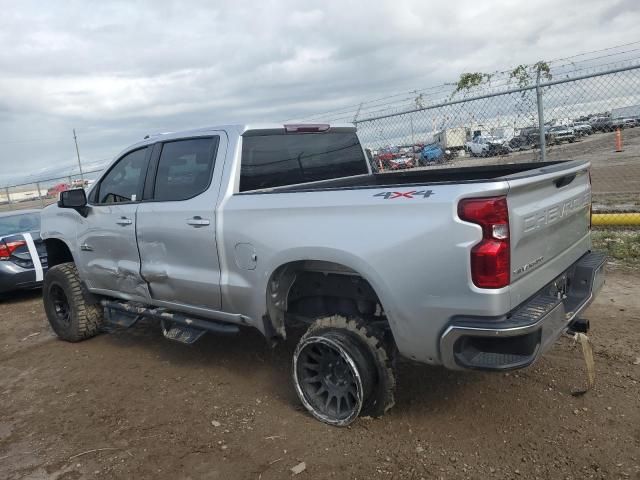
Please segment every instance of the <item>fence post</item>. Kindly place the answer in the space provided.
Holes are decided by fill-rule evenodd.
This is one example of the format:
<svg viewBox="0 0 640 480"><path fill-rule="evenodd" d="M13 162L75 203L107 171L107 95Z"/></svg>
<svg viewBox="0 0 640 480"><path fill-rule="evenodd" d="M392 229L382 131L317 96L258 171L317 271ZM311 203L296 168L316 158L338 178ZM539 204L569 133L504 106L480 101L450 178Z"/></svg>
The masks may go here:
<svg viewBox="0 0 640 480"><path fill-rule="evenodd" d="M42 208L45 206L43 196L42 198L40 183L38 182L36 183L38 194L38 195Z"/></svg>
<svg viewBox="0 0 640 480"><path fill-rule="evenodd" d="M14 209L12 207L9 191L9 187L5 187L5 192L7 200L8 205L10 210Z"/></svg>
<svg viewBox="0 0 640 480"><path fill-rule="evenodd" d="M538 118L540 158L542 162L546 162L546 142L544 126L544 114L543 105L542 90L540 86L540 71L538 68L536 83L536 96L537 102Z"/></svg>

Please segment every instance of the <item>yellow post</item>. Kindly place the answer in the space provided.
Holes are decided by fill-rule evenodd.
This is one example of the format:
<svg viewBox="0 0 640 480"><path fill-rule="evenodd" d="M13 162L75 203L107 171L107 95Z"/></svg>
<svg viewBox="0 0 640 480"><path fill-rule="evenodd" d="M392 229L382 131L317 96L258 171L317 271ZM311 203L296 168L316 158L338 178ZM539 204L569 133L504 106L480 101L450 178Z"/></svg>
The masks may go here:
<svg viewBox="0 0 640 480"><path fill-rule="evenodd" d="M632 225L640 226L640 213L608 213L604 214L592 214L592 225L619 226L634 226Z"/></svg>

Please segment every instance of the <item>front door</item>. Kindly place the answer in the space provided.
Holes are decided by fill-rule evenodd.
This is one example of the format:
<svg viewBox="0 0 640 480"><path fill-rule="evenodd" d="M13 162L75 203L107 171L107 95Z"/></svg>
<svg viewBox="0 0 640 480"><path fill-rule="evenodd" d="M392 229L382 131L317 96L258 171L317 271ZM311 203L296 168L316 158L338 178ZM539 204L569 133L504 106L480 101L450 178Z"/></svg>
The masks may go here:
<svg viewBox="0 0 640 480"><path fill-rule="evenodd" d="M79 224L78 235L79 253L77 265L82 278L86 278L88 287L92 292L105 294L131 300L147 300L149 296L147 286L140 274L140 262L136 236L136 219L150 156L150 148L145 147L128 153L118 160L102 178L91 195L86 218Z"/></svg>
<svg viewBox="0 0 640 480"><path fill-rule="evenodd" d="M213 311L221 309L220 272L216 240L215 212L226 143L226 137L210 133L206 136L165 142L156 148L151 170L155 170L155 182L137 212L137 236L142 266L142 277L148 282L151 297L156 304L177 308L184 307Z"/></svg>

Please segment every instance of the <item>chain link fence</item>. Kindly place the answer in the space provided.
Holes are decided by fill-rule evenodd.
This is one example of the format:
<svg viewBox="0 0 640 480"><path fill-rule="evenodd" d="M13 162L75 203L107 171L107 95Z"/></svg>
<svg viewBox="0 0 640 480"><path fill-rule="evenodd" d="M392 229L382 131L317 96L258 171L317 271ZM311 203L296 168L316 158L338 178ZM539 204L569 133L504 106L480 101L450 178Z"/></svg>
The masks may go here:
<svg viewBox="0 0 640 480"><path fill-rule="evenodd" d="M417 95L411 109L378 112L355 122L374 169L381 172L413 168L425 169L528 162L568 161L578 159L592 161L593 212L608 215L599 219L606 224L640 224L640 65L630 65L581 75L576 71L558 78L542 65L522 67L498 76L475 74L471 81L458 83L446 97L428 98L423 94Z"/></svg>
<svg viewBox="0 0 640 480"><path fill-rule="evenodd" d="M42 208L57 201L59 192L72 188L85 187L89 186L98 176L102 169L88 170L82 174L73 174L54 178L44 179L28 183L10 185L0 188L0 212L25 209Z"/></svg>
<svg viewBox="0 0 640 480"><path fill-rule="evenodd" d="M459 82L422 90L407 98L386 103L371 101L365 109L362 103L355 112L343 110L328 116L315 116L314 121L353 121L375 171L384 172L406 169L430 169L511 163L590 160L593 191L593 224L600 230L594 234L594 243L622 263L640 263L640 66L637 59L625 65L584 67L571 64L569 69L550 68L542 62L532 66L520 66L513 70L489 75L476 73L462 75ZM0 188L0 211L42 207L56 201L59 192L69 188L90 184L101 170L93 170L80 175L70 175Z"/></svg>
<svg viewBox="0 0 640 480"><path fill-rule="evenodd" d="M444 89L417 94L410 107L400 108L396 105L355 121L374 170L382 172L411 168L428 169L514 163L589 160L591 164L594 233L592 237L595 249L607 252L611 263L626 267L640 267L640 65L636 64L604 68L584 74L577 68L568 73L556 74L538 63L534 68L524 66L497 76L476 74L469 82L450 86L449 92Z"/></svg>

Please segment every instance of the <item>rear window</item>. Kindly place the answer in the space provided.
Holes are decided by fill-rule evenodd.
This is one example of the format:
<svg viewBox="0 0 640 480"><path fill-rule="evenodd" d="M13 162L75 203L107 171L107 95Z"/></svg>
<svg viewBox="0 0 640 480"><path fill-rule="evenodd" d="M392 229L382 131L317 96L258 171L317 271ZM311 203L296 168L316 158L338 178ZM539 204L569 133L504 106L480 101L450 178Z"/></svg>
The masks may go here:
<svg viewBox="0 0 640 480"><path fill-rule="evenodd" d="M240 191L247 191L351 176L368 173L366 160L358 139L354 132L342 133L276 134L257 136L248 136L243 138Z"/></svg>
<svg viewBox="0 0 640 480"><path fill-rule="evenodd" d="M22 214L0 217L0 237L21 233L36 231L40 229L40 213L29 213L27 214Z"/></svg>

